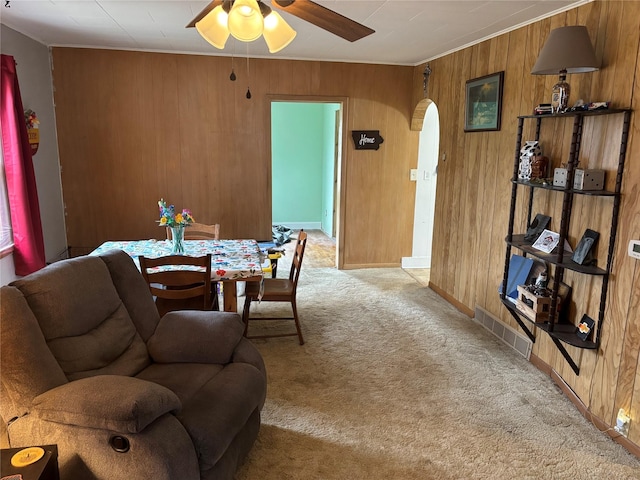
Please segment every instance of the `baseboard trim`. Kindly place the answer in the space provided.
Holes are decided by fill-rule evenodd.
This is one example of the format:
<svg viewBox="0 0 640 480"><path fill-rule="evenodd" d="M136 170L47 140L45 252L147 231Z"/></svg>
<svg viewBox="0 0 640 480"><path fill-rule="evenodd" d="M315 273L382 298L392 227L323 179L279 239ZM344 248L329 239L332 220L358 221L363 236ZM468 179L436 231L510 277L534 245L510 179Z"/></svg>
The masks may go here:
<svg viewBox="0 0 640 480"><path fill-rule="evenodd" d="M429 281L428 287L451 304L457 309L472 319L476 313L471 309L463 304L436 285L433 282Z"/></svg>
<svg viewBox="0 0 640 480"><path fill-rule="evenodd" d="M347 264L343 265L342 269L345 270L363 269L374 268L399 268L401 264L395 263L384 263L380 264Z"/></svg>
<svg viewBox="0 0 640 480"><path fill-rule="evenodd" d="M613 428L600 418L592 413L575 392L555 370L548 364L532 353L530 359L531 363L544 373L549 375L550 377L584 417L592 423L597 429L606 434L614 441L620 445L636 457L640 458L640 446L630 440L617 432Z"/></svg>
<svg viewBox="0 0 640 480"><path fill-rule="evenodd" d="M420 268L421 269L426 268L430 268L431 262L431 257L402 257L402 269Z"/></svg>
<svg viewBox="0 0 640 480"><path fill-rule="evenodd" d="M533 353L531 353L530 358L530 362L537 368L544 373L552 377L552 370L550 366L539 358L538 356Z"/></svg>

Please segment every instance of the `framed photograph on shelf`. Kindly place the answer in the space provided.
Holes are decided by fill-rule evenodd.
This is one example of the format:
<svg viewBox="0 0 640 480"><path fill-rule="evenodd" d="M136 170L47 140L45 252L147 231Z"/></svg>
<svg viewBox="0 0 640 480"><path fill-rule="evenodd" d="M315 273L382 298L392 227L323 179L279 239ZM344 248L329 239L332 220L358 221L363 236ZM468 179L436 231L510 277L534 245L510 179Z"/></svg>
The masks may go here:
<svg viewBox="0 0 640 480"><path fill-rule="evenodd" d="M595 262L592 253L596 243L599 237L599 233L590 229L586 229L572 256L572 260L579 265L589 265Z"/></svg>
<svg viewBox="0 0 640 480"><path fill-rule="evenodd" d="M501 122L501 116L502 96L504 77L504 71L466 81L465 110L464 132L485 131L496 131L500 130Z"/></svg>
<svg viewBox="0 0 640 480"><path fill-rule="evenodd" d="M581 340L586 341L590 339L593 329L595 325L595 321L591 318L588 315L584 314L579 324L578 324L576 333Z"/></svg>
<svg viewBox="0 0 640 480"><path fill-rule="evenodd" d="M526 231L524 239L526 243L532 244L548 226L551 220L551 217L538 213L535 217Z"/></svg>
<svg viewBox="0 0 640 480"><path fill-rule="evenodd" d="M559 242L559 234L550 230L544 229L540 235L533 244L532 247L549 254L552 252Z"/></svg>

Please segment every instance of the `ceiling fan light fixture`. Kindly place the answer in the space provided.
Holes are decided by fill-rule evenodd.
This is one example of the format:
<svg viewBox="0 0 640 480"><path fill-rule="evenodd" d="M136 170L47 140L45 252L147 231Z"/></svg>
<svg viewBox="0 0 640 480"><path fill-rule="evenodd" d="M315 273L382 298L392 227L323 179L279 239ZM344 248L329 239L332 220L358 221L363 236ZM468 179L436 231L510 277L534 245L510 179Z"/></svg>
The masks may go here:
<svg viewBox="0 0 640 480"><path fill-rule="evenodd" d="M268 47L270 53L276 53L283 49L291 43L298 33L275 11L271 11L264 19L264 25L263 36Z"/></svg>
<svg viewBox="0 0 640 480"><path fill-rule="evenodd" d="M191 28L202 22L198 29L201 35L217 48L223 48L227 40L225 29L235 38L243 42L251 42L263 35L265 27L268 31L265 39L271 53L277 52L288 46L297 34L282 18L279 14L272 14L272 8L283 10L289 14L329 32L350 42L354 42L374 33L374 30L314 1L300 0L271 0L269 4L263 0L210 0L207 6L200 11L186 27ZM226 25L222 25L223 32L207 32L208 19L203 21L214 10L218 11L223 10L228 14Z"/></svg>
<svg viewBox="0 0 640 480"><path fill-rule="evenodd" d="M228 16L222 5L219 5L201 20L195 24L196 29L205 40L218 49L224 49L225 45L230 33L227 26Z"/></svg>
<svg viewBox="0 0 640 480"><path fill-rule="evenodd" d="M264 26L264 21L257 0L236 0L233 4L228 16L228 29L232 36L241 41L248 42L254 41L262 35Z"/></svg>

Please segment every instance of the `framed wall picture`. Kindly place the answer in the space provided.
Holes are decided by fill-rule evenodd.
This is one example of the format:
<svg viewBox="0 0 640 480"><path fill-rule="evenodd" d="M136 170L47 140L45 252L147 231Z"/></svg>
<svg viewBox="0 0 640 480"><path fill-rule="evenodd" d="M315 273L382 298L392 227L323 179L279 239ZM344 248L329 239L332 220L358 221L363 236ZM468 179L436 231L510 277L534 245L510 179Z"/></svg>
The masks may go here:
<svg viewBox="0 0 640 480"><path fill-rule="evenodd" d="M464 132L485 131L496 131L500 130L501 120L501 111L504 71L466 81L465 112Z"/></svg>

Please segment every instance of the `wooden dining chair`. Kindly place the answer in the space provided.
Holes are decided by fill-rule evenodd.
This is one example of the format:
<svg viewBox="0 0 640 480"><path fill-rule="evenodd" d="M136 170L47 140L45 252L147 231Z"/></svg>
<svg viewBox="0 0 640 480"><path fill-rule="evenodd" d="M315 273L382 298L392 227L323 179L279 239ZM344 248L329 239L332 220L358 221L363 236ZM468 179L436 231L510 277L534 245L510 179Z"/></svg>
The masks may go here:
<svg viewBox="0 0 640 480"><path fill-rule="evenodd" d="M219 240L220 230L220 224L215 224L209 225L195 222L191 222L185 230L184 235L184 240ZM211 295L213 299L213 310L219 310L219 301L218 296L221 291L222 285L215 281L211 283ZM171 228L167 228L167 239L172 240L172 235Z"/></svg>
<svg viewBox="0 0 640 480"><path fill-rule="evenodd" d="M262 297L259 299L261 287L260 282L247 282L245 293L245 301L243 311L243 320L245 327L244 335L248 338L265 338L291 336L298 336L300 345L304 344L303 336L301 331L296 302L296 293L302 262L307 241L307 233L300 229L288 279L273 278L263 278L263 284ZM270 334L249 336L248 333L249 322L255 320L293 320L296 328L296 333L274 333ZM291 305L293 317L250 317L250 306L252 301L269 302L289 302Z"/></svg>
<svg viewBox="0 0 640 480"><path fill-rule="evenodd" d="M170 311L181 310L212 310L211 291L211 254L198 257L192 257L181 255L173 255L156 258L138 257L142 274L146 281L152 294L156 299L156 305L161 316Z"/></svg>
<svg viewBox="0 0 640 480"><path fill-rule="evenodd" d="M218 240L220 233L220 224L214 224L210 225L193 222L185 228L184 239L187 240ZM171 240L172 236L171 229L167 227L167 239Z"/></svg>

